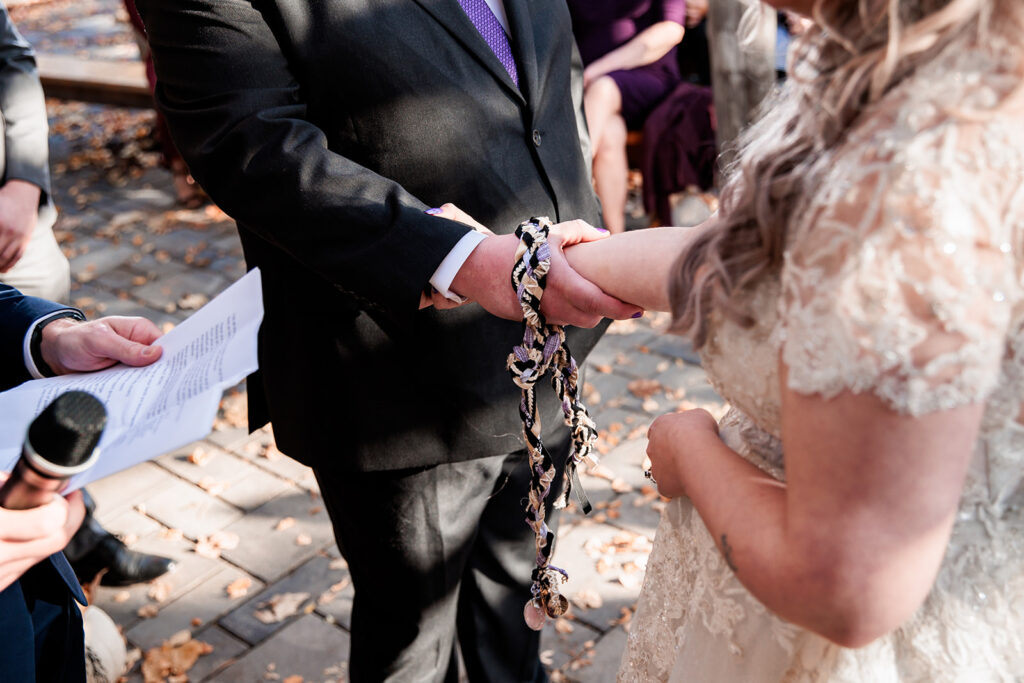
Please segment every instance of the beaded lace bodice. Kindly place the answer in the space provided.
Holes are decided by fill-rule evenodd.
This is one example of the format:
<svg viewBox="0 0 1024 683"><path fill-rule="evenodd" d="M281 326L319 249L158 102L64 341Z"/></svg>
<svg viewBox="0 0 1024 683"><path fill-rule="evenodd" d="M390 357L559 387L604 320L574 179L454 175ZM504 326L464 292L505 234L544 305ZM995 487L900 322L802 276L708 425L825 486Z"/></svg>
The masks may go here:
<svg viewBox="0 0 1024 683"><path fill-rule="evenodd" d="M796 213L781 273L759 283L746 302L758 322L752 329L718 319L702 356L711 381L733 407L721 424L723 438L742 455L781 480L785 476L780 434L779 359L786 364L791 390L830 397L846 390L874 393L895 411L916 415L982 402L986 408L953 535L936 583L923 608L899 630L859 650L845 650L773 616L748 593L726 567L698 516L687 501L672 501L662 519L619 680L704 680L698 672L715 667L692 656L735 658L725 670L744 672L746 681L1024 681L1024 428L1021 424L1024 367L1024 114L1009 108L986 118L949 115L950 105L963 112L989 109L1021 85L996 43L980 47L952 49L897 87L863 117L841 146L818 159L816 191ZM698 654L689 640L703 643Z"/></svg>

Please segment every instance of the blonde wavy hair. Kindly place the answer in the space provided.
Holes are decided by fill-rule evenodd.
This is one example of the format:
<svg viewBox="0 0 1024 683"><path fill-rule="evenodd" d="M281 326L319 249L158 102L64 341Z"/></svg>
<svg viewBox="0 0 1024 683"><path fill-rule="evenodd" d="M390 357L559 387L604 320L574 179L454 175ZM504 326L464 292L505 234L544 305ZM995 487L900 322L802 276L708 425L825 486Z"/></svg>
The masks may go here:
<svg viewBox="0 0 1024 683"><path fill-rule="evenodd" d="M699 349L707 339L710 312L717 310L747 326L755 322L751 313L743 310L735 297L760 279L781 269L788 230L796 207L818 183L810 169L813 161L838 144L863 111L954 42L1000 34L1019 50L1024 42L1024 0L815 0L813 16L816 26L799 39L790 58L791 76L784 88L764 105L764 115L741 136L738 153L721 194L719 213L680 257L670 288L674 317L673 330L691 337Z"/></svg>

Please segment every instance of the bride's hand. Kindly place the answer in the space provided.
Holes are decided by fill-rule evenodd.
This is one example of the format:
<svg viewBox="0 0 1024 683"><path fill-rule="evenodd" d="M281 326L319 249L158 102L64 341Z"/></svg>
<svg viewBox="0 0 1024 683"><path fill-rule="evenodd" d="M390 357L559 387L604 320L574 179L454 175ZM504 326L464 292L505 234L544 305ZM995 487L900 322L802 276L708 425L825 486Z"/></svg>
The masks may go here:
<svg viewBox="0 0 1024 683"><path fill-rule="evenodd" d="M488 228L477 221L471 216L452 203L444 203L439 208L428 210L427 213L459 222L467 225L477 231L487 235L494 235L493 231Z"/></svg>
<svg viewBox="0 0 1024 683"><path fill-rule="evenodd" d="M673 498L686 495L687 491L686 487L684 462L689 448L696 447L707 435L718 439L718 424L710 413L703 409L693 409L682 412L666 414L653 421L648 431L647 454L651 462L651 472L660 494Z"/></svg>

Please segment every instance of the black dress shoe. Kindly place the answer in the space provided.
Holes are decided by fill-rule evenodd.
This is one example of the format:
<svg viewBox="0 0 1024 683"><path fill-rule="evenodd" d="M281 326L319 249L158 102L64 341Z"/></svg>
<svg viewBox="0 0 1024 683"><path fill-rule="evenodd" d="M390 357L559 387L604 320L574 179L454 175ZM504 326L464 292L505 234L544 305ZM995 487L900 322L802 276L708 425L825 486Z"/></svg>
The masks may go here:
<svg viewBox="0 0 1024 683"><path fill-rule="evenodd" d="M117 538L99 524L93 514L95 503L83 488L83 499L87 510L82 524L64 549L64 553L82 585L92 582L100 571L107 570L101 579L101 586L123 586L149 581L164 574L174 567L173 559L136 552L129 549Z"/></svg>
<svg viewBox="0 0 1024 683"><path fill-rule="evenodd" d="M101 570L106 570L100 581L102 586L125 586L152 580L170 571L174 566L173 560L160 556L146 554L128 549L119 539L108 533L90 550L82 556L71 562L73 568L78 578L83 584L92 581Z"/></svg>

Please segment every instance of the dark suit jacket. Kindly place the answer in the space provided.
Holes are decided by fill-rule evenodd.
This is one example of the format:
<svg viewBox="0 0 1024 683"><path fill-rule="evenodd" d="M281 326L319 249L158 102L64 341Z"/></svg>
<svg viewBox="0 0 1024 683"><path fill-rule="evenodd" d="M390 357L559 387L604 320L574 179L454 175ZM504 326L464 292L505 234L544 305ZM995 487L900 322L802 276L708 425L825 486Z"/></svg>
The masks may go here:
<svg viewBox="0 0 1024 683"><path fill-rule="evenodd" d="M193 174L219 205L237 220L248 264L262 269L266 315L260 338L261 383L250 382L250 418L262 425L262 387L280 448L310 465L365 469L412 467L510 452L522 447L518 414L519 393L503 367L513 344L522 337L519 323L495 319L475 304L446 312L416 310L418 298L437 266L467 228L422 212L450 200L498 233L508 233L530 216L601 221L591 183L581 108L581 68L571 35L569 14L562 0L505 0L520 80L518 89L455 0L137 0L156 62L158 103ZM597 342L599 330L572 330L569 344L579 359ZM543 418L546 428L561 420L552 393L544 390Z"/></svg>
<svg viewBox="0 0 1024 683"><path fill-rule="evenodd" d="M85 681L84 646L81 613L75 601L85 605L85 598L73 572L62 553L58 553L32 567L16 582L0 593L0 680L70 682ZM34 321L67 307L37 298L24 296L12 288L0 283L0 392L31 378L23 363L23 343L26 333Z"/></svg>

